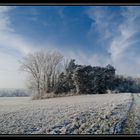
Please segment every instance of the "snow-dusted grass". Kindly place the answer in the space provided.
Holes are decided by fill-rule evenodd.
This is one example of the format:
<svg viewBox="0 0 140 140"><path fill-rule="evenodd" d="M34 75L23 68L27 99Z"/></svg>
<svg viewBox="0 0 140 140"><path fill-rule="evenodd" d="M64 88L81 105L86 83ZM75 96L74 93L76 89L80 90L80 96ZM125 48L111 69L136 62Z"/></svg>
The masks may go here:
<svg viewBox="0 0 140 140"><path fill-rule="evenodd" d="M0 134L110 134L119 133L121 125L119 124L126 116L130 106L131 100L131 95L132 94L128 93L120 94L113 94L91 95L83 95L67 97L52 98L48 99L38 100L33 100L29 97L4 97L0 98Z"/></svg>

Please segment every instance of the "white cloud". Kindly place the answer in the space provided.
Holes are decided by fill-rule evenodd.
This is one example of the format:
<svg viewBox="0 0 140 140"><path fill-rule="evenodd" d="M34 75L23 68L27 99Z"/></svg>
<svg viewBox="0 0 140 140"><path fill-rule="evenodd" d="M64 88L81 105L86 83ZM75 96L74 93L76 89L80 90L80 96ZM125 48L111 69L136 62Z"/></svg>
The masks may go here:
<svg viewBox="0 0 140 140"><path fill-rule="evenodd" d="M25 87L24 83L25 75L20 73L19 70L19 63L18 60L20 59L13 54L17 54L22 57L24 55L28 53L33 51L34 49L33 45L26 41L21 35L17 34L13 27L12 29L9 15L9 11L10 13L16 7L6 6L0 6L0 76L0 88L13 88L11 87L18 88Z"/></svg>
<svg viewBox="0 0 140 140"><path fill-rule="evenodd" d="M108 7L96 6L92 6L94 7L90 7L86 12L89 18L93 20L91 21L93 21L90 29L88 33L89 36L91 36L96 33L97 34L98 32L101 36L99 37L102 37L98 40L101 41L101 40L104 41L106 39L110 38L112 36L112 32L113 28L114 27L116 23L113 23L112 20L114 16L114 14L108 10Z"/></svg>
<svg viewBox="0 0 140 140"><path fill-rule="evenodd" d="M105 66L110 63L116 67L118 73L133 75L136 75L140 73L140 58L137 51L130 52L127 50L135 48L135 43L139 42L139 38L134 40L134 36L140 31L140 19L139 21L140 15L140 7L121 7L120 17L122 15L123 20L118 22L117 19L115 21L116 15L110 12L107 7L91 7L87 12L88 16L93 22L89 31L89 35L92 36L93 34L100 33L99 43L105 44L104 42L109 39L109 46L105 46L106 52L110 53L110 57L104 54L95 52L91 55L86 54L86 53L79 49L69 49L72 47L67 45L65 50L60 46L55 46L61 44L54 44L51 42L47 42L46 44L42 44L42 47L46 47L50 51L56 50L61 52L66 57L70 58L74 58L78 64L83 64L87 65L91 64L93 66ZM16 7L6 7L0 6L0 76L0 88L7 87L25 87L24 83L26 76L18 71L19 67L19 63L18 62L19 58L15 55L14 55L12 51L16 52L20 56L22 56L37 49L38 47L34 47L35 44L26 41L22 35L16 33L16 31L12 28L10 20L9 13ZM75 48L80 48L79 46L75 46ZM132 58L135 54L137 57ZM59 14L63 14L62 10ZM63 20L63 15L61 17ZM59 48L61 49L62 50L57 49Z"/></svg>
<svg viewBox="0 0 140 140"><path fill-rule="evenodd" d="M16 50L17 51L19 51L19 53L25 54L31 51L31 49L33 49L32 45L30 44L26 41L25 41L23 37L15 32L14 28L12 28L9 15L9 12L15 8L16 7L6 6L0 6L0 46L5 46L7 48L12 48Z"/></svg>
<svg viewBox="0 0 140 140"><path fill-rule="evenodd" d="M60 51L63 55L65 58L71 59L75 59L77 64L85 65L100 66L105 66L110 63L111 63L109 59L108 57L107 59L107 57L100 54L95 53L91 55L90 55L86 53L81 50L77 49L73 50L74 49L68 49L64 50L64 49L62 50L58 50L56 51ZM68 45L66 48L70 48Z"/></svg>
<svg viewBox="0 0 140 140"><path fill-rule="evenodd" d="M1 18L0 23L0 31L12 31L12 29L8 26L10 26L10 22L8 16L7 17L7 12L12 9L12 7L2 6L0 6L0 20Z"/></svg>
<svg viewBox="0 0 140 140"><path fill-rule="evenodd" d="M129 39L132 37L137 33L138 29L137 29L134 21L137 16L135 16L134 12L136 10L132 11L132 10L129 6L128 8L124 10L126 11L122 10L122 15L124 16L124 20L119 26L117 30L119 31L119 35L116 35L113 39L110 46L109 51L111 53L113 61L114 60L120 59L121 55L125 52L128 47L132 47L131 45L136 41ZM129 16L128 14L129 12ZM133 14L134 16L132 16Z"/></svg>
<svg viewBox="0 0 140 140"><path fill-rule="evenodd" d="M140 65L137 63L136 62L140 60L140 58L136 57L134 57L134 53L137 57L138 53L139 52L136 52L132 50L134 50L135 46L136 45L134 44L139 42L139 39L135 39L134 36L139 32L140 32L139 24L138 24L140 16L140 8L138 7L122 7L122 14L124 19L123 21L118 28L118 30L120 34L113 38L113 39L110 46L109 51L111 54L111 58L116 66L117 66L119 74L120 73L131 75L138 75L140 70ZM133 53L133 56L132 54L131 56L132 52L128 52L131 47L131 51L133 51Z"/></svg>
<svg viewBox="0 0 140 140"><path fill-rule="evenodd" d="M92 36L97 33L100 35L99 42L97 43L106 45L106 41L110 44L109 46L105 46L106 51L110 54L110 60L108 61L108 57L102 56L94 56L96 61L101 64L102 62L102 58L106 59L106 61L104 62L109 62L117 68L117 72L121 74L136 75L140 74L140 64L138 63L140 59L139 57L137 57L138 53L135 49L136 45L139 41L139 40L138 36L136 40L135 36L140 32L140 7L138 6L121 6L119 11L113 12L115 13L108 11L111 10L107 7L98 6L100 7L91 7L87 12L88 16L93 20L93 22L89 31L89 35Z"/></svg>
<svg viewBox="0 0 140 140"><path fill-rule="evenodd" d="M0 52L0 88L25 88L24 82L25 82L26 75L20 72L19 71L19 63L17 61L18 59L8 54L3 54L5 53Z"/></svg>
<svg viewBox="0 0 140 140"><path fill-rule="evenodd" d="M30 52L35 48L31 46L33 45L31 44L30 46L30 43L26 42L23 37L15 33L7 32L0 32L0 45L2 46L6 46L8 48L15 49L15 51L16 51L22 54L22 55L26 54Z"/></svg>

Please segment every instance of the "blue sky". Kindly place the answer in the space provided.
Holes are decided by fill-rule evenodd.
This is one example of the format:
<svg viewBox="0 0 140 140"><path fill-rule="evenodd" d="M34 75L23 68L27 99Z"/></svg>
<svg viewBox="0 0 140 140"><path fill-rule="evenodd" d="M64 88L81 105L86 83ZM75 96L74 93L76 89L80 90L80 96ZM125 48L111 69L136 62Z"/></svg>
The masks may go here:
<svg viewBox="0 0 140 140"><path fill-rule="evenodd" d="M57 50L62 53L66 57L71 58L75 58L77 63L82 64L96 66L105 66L108 64L112 64L116 69L118 74L123 74L133 76L140 76L140 54L139 56L140 48L139 46L140 42L140 6L0 6L0 74L0 88L9 87L25 87L25 79L26 75L18 71L19 67L18 59L19 61L23 56L40 48L45 48L48 50Z"/></svg>

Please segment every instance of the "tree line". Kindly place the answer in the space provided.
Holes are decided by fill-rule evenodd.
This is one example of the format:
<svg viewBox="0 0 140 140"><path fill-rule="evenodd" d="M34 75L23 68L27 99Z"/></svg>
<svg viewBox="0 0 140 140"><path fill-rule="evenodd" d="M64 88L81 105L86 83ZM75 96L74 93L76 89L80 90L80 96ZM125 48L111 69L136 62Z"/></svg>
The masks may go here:
<svg viewBox="0 0 140 140"><path fill-rule="evenodd" d="M0 97L24 97L31 96L29 92L27 91L29 90L19 89L0 89Z"/></svg>
<svg viewBox="0 0 140 140"><path fill-rule="evenodd" d="M40 51L29 54L22 59L21 64L21 70L28 72L28 87L33 94L34 92L34 96L41 97L49 94L52 93L58 96L62 94L71 94L69 93L78 94L103 94L109 92L107 91L118 92L140 92L140 81L138 78L126 77L118 75L115 74L115 68L109 64L105 67L101 67L97 66L92 67L91 65L79 65L75 63L75 59L71 59L69 60L64 58L62 54L58 52L48 52L45 50L40 50Z"/></svg>

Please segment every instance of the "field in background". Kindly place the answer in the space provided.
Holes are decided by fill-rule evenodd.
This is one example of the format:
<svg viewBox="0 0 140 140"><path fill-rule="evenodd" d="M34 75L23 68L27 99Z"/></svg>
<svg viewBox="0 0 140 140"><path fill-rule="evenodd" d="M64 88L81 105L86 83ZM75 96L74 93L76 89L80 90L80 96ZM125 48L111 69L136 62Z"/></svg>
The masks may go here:
<svg viewBox="0 0 140 140"><path fill-rule="evenodd" d="M132 97L130 93L121 93L119 94L113 94L91 95L83 95L67 97L63 97L55 98L40 100L31 100L31 97L0 97L0 134L112 134L121 133L122 129L122 125L123 121L127 118L127 114L132 102Z"/></svg>

